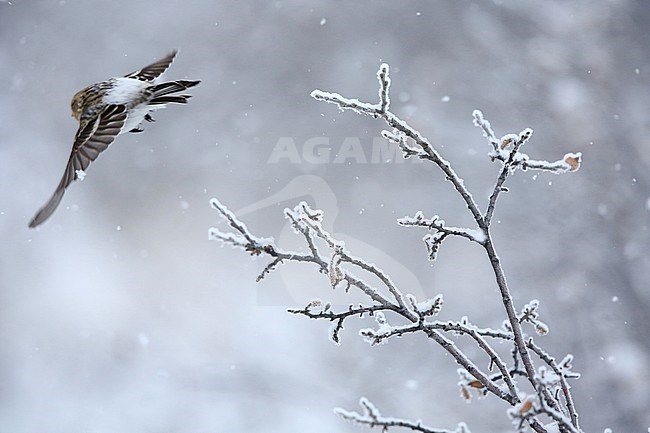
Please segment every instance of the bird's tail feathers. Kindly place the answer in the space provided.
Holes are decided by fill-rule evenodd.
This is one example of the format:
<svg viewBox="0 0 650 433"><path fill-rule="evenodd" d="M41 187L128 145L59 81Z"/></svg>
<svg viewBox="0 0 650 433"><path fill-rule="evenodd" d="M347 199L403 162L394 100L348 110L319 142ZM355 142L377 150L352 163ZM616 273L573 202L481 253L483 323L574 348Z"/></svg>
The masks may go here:
<svg viewBox="0 0 650 433"><path fill-rule="evenodd" d="M153 96L155 98L177 92L182 91L195 86L201 82L198 80L177 80L175 81L165 82L152 86Z"/></svg>
<svg viewBox="0 0 650 433"><path fill-rule="evenodd" d="M59 184L57 188L52 196L48 201L36 214L32 219L29 224L29 228L34 228L41 224L49 218L58 207L64 195L66 187L65 182L65 176Z"/></svg>
<svg viewBox="0 0 650 433"><path fill-rule="evenodd" d="M176 103L187 103L187 101L192 95L185 94L181 95L169 95L153 98L150 102L151 105L157 104Z"/></svg>

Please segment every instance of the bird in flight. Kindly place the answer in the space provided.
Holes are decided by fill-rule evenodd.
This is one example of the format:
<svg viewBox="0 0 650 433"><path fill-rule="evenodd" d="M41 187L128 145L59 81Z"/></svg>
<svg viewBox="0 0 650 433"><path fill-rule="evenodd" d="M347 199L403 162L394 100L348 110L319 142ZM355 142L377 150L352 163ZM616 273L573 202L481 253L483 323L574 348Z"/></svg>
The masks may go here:
<svg viewBox="0 0 650 433"><path fill-rule="evenodd" d="M47 203L39 210L29 223L30 228L37 227L50 217L59 205L67 188L73 181L84 178L86 169L114 140L119 135L126 132L138 133L143 131L141 125L143 121L154 122L150 114L154 110L162 108L168 103L186 103L191 94L177 94L199 84L200 80L178 80L154 84L155 79L168 69L178 52L174 51L163 58L139 70L126 75L93 84L76 93L71 102L72 116L79 121L79 127L74 139L72 150L63 175L54 193Z"/></svg>

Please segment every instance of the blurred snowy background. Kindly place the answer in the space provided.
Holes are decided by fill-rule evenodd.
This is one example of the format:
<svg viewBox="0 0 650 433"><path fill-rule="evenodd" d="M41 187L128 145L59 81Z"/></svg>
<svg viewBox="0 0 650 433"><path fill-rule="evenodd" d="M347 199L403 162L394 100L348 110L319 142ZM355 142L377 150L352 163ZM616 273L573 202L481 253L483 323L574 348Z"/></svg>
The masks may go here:
<svg viewBox="0 0 650 433"><path fill-rule="evenodd" d="M303 199L325 210L330 229L356 253L388 269L407 292L445 295L444 320L467 315L478 325L499 327L504 316L486 260L477 248L460 240L446 241L433 268L427 260L420 230L399 228L394 219L422 210L457 225L470 224L467 211L440 174L429 165L372 157L372 147L384 124L312 100L308 95L315 87L375 102L379 62L391 63L394 111L422 131L453 163L478 200L484 204L499 168L485 157L489 146L471 120L472 109L481 108L499 136L531 126L536 132L525 150L533 157L554 160L571 151L583 151L585 163L579 173L561 176L517 172L499 203L495 239L519 307L536 297L552 333L536 340L558 358L572 352L583 378L572 385L584 430L645 431L650 424L650 234L650 125L648 118L650 71L650 3L637 1L302 1L0 1L0 432L351 432L360 431L331 413L336 406L357 410L358 397L367 396L387 415L419 419L432 426L452 428L463 419L475 433L509 431L504 405L492 398L467 405L459 398L455 363L421 335L370 348L349 321L340 347L327 340L327 324L287 315L286 307L303 306L314 297L345 302L313 268L290 266L256 286L255 275L267 263L207 241L207 230L219 221L208 200L215 196L241 215L253 231L292 246L281 211ZM58 212L37 231L27 230L27 222L52 192L63 171L77 125L70 116L71 95L88 84L140 68L175 48L181 52L165 77L202 79L189 105L164 109L142 134L121 136L68 192ZM366 153L335 159L351 143L360 143ZM316 143L322 154L314 160L309 147Z"/></svg>

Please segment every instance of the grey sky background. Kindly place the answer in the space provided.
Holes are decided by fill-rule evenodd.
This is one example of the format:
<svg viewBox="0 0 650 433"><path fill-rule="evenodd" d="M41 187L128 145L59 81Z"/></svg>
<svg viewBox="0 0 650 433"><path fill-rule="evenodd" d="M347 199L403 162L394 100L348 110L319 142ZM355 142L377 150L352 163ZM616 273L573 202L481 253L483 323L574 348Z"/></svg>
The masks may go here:
<svg viewBox="0 0 650 433"><path fill-rule="evenodd" d="M361 298L332 290L315 269L288 265L257 286L254 278L267 262L207 241L208 227L226 228L208 204L214 196L232 209L260 236L272 236L288 248L298 246L281 214L302 199L325 211L326 226L358 255L383 266L408 293L445 296L443 319L456 320L465 315L480 326L499 327L504 317L489 265L478 249L460 240L445 241L434 267L427 261L421 231L398 227L395 219L421 210L459 226L470 224L469 215L442 175L428 165L393 158L377 163L371 152L384 124L312 100L308 94L317 88L372 102L377 98L376 71L382 61L391 64L393 111L419 129L450 160L480 203L485 204L500 168L487 159L488 145L472 122L471 111L480 108L499 136L531 127L535 132L525 151L534 158L554 160L571 151L583 151L584 167L576 174L517 173L499 202L495 240L519 308L535 297L552 333L535 339L557 358L574 353L574 369L584 376L572 386L584 431L645 431L650 424L649 218L650 214L650 159L648 109L650 5L633 1L230 1L164 2L0 1L0 330L0 432L352 432L360 429L337 418L331 408L357 409L358 398L366 395L386 415L418 419L431 426L453 429L462 420L476 433L510 431L504 405L490 398L466 404L459 396L455 363L424 338L410 337L372 348L357 335L358 328L373 326L373 320L349 321L340 347L327 340L328 324L288 315L285 310L319 298L346 305ZM159 111L144 133L123 135L88 169L85 180L71 185L58 212L37 231L26 229L30 218L52 193L64 169L77 126L69 113L72 94L89 84L136 70L176 48L181 51L165 78L202 79L189 104ZM275 150L293 142L299 158L273 158ZM335 159L348 143L364 155ZM308 143L320 142L321 160L311 161Z"/></svg>

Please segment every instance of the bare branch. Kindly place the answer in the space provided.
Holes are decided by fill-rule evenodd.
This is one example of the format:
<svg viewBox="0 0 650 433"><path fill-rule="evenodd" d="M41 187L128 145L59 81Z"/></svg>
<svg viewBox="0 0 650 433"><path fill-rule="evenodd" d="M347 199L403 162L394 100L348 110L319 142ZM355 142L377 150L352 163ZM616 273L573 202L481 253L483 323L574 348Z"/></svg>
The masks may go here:
<svg viewBox="0 0 650 433"><path fill-rule="evenodd" d="M404 301L403 296L393 283L389 276L385 274L382 270L371 264L366 262L362 259L351 255L343 248L342 244L334 240L328 232L324 230L321 224L317 221L309 219L303 219L303 223L317 236L323 240L340 255L340 260L352 264L377 277L387 288L398 304L404 311L407 318L412 321L418 320L414 313L409 311Z"/></svg>
<svg viewBox="0 0 650 433"><path fill-rule="evenodd" d="M490 238L487 224L470 193L465 186L463 181L455 172L450 165L419 132L389 111L381 111L381 105L374 105L344 98L339 95L315 90L311 95L317 99L337 104L341 109L353 109L358 112L383 118L388 124L414 141L426 154L426 158L432 161L443 171L458 193L462 197L476 222L485 235L483 245L490 259L501 294L503 303L514 334L514 340L524 364L530 382L534 385L533 377L535 371L522 335L521 326L517 320L512 300L500 262ZM493 142L494 134L491 130L489 123L484 120L479 112L475 110L474 115L476 124L482 127L486 136ZM430 257L434 258L441 239L437 238L431 244ZM525 155L515 153L513 158L520 162ZM496 152L501 151L497 146ZM389 74L387 68L385 74Z"/></svg>
<svg viewBox="0 0 650 433"><path fill-rule="evenodd" d="M398 224L405 227L422 227L448 235L463 237L473 242L482 244L485 239L484 232L480 229L471 229L446 226L444 220L441 220L438 215L435 215L431 218L426 218L420 210L412 217L404 217L397 220Z"/></svg>
<svg viewBox="0 0 650 433"><path fill-rule="evenodd" d="M495 250L491 239L488 232L487 240L484 245L494 272L496 281L501 294L503 304L505 308L509 323L513 333L514 341L526 371L528 379L534 387L534 380L535 370L523 337L523 333L515 311L512 299L499 258Z"/></svg>
<svg viewBox="0 0 650 433"><path fill-rule="evenodd" d="M326 92L318 90L314 90L311 95L314 99L325 102L336 104L341 110L349 109L360 114L370 115L376 117L381 114L381 105L364 103L356 99L352 99L346 98L337 93Z"/></svg>
<svg viewBox="0 0 650 433"><path fill-rule="evenodd" d="M282 263L282 259L278 258L276 258L276 259L269 263L262 271L258 276L256 279L256 282L260 282L267 275L274 270L277 265Z"/></svg>
<svg viewBox="0 0 650 433"><path fill-rule="evenodd" d="M562 367L558 366L554 358L549 355L533 342L532 337L528 342L528 346L550 367L559 378L562 391L571 420L572 425L579 431L579 427L578 414L575 408L568 384L566 380L568 378L578 379L580 375L571 371L571 364L573 357L572 355L567 355L561 363Z"/></svg>
<svg viewBox="0 0 650 433"><path fill-rule="evenodd" d="M380 112L384 113L389 109L390 101L389 94L389 90L391 82L389 75L389 65L385 63L382 63L377 74L380 85L379 95L380 101L379 108Z"/></svg>
<svg viewBox="0 0 650 433"><path fill-rule="evenodd" d="M472 114L474 119L474 124L482 129L484 137L489 141L494 151L498 151L499 147L499 141L496 137L491 127L490 122L485 119L482 112L479 110L474 110Z"/></svg>
<svg viewBox="0 0 650 433"><path fill-rule="evenodd" d="M334 342L340 344L340 338L339 334L343 327L344 320L355 315L363 318L364 314L371 315L378 311L398 310L396 307L383 305L363 306L361 305L355 309L351 304L347 310L339 313L336 313L330 310L331 306L327 304L319 311L314 312L312 308L321 306L321 302L313 301L303 309L289 309L288 312L294 314L303 315L311 319L325 319L332 322L336 321L336 324L332 331L331 337Z"/></svg>
<svg viewBox="0 0 650 433"><path fill-rule="evenodd" d="M487 210L484 218L486 225L490 226L491 219L493 214L496 201L500 193L504 191L503 185L511 171L516 156L521 146L532 136L532 129L524 129L517 138L511 137L505 138L501 140L501 148L507 147L509 144L507 140L511 140L514 144L513 148L510 152L509 157L503 165L502 170L490 197Z"/></svg>
<svg viewBox="0 0 650 433"><path fill-rule="evenodd" d="M440 327L440 329L449 330L470 336L488 356L490 360L490 365L495 365L501 374L500 378L503 379L507 386L510 394L510 402L517 402L519 393L517 388L512 380L511 375L506 366L496 352L487 342L484 337L487 335L482 334L481 330L471 325L451 322L446 323L435 323L429 326L434 327ZM488 331L488 336L495 336L491 335Z"/></svg>
<svg viewBox="0 0 650 433"><path fill-rule="evenodd" d="M484 387L490 392L496 396L511 403L517 402L517 392L511 393L506 392L497 385L484 373L450 340L443 335L439 330L449 330L453 328L453 325L448 327L443 324L425 324L421 322L414 324L399 326L391 326L384 322L381 322L378 331L370 328L361 330L360 334L366 338L371 344L379 344L383 342L387 339L394 336L402 336L406 334L421 331L437 343L453 357L459 365L460 365ZM488 354L493 361L499 363L504 374L508 375L507 369L504 367L496 354L482 338L476 333L469 329L462 329L459 327L453 331L463 332L473 337L483 349L489 348ZM511 391L515 391L514 384L508 380L506 380Z"/></svg>
<svg viewBox="0 0 650 433"><path fill-rule="evenodd" d="M580 167L582 154L578 152L576 153L568 153L560 160L552 162L541 160L532 160L526 153L516 153L511 165L514 167L519 167L523 170L532 169L537 170L548 171L557 174L563 174L569 172L576 172ZM491 128L490 122L486 120L480 110L474 110L473 114L474 120L474 124L482 129L484 137L488 140L492 148L492 152L488 153L492 160L499 160L505 163L510 157L510 153L504 150L510 143L505 142L511 135L504 136L501 140L497 139Z"/></svg>
<svg viewBox="0 0 650 433"><path fill-rule="evenodd" d="M409 429L416 432L425 433L471 433L464 423L460 423L454 431L443 429L434 429L423 425L420 421L414 422L402 419L396 418L383 417L375 406L363 396L360 400L360 404L364 411L363 415L357 412L345 410L337 407L334 412L343 419L373 428L378 427L385 431L393 427L397 427Z"/></svg>
<svg viewBox="0 0 650 433"><path fill-rule="evenodd" d="M408 159L412 156L417 156L422 159L426 159L427 154L420 150L416 149L410 146L408 143L406 135L400 131L393 129L393 131L383 130L381 133L384 138L398 145L398 147L402 150L404 159Z"/></svg>
<svg viewBox="0 0 650 433"><path fill-rule="evenodd" d="M340 109L350 109L358 113L383 118L385 122L395 130L400 132L415 142L418 148L422 149L421 158L430 160L436 164L445 174L447 180L451 182L456 190L465 202L478 225L482 228L483 224L482 216L473 198L464 185L464 181L458 176L452 168L449 162L443 159L426 138L425 138L415 129L406 122L394 115L392 112L388 111L387 106L383 109L383 102L376 104L363 103L355 99L349 99L344 97L337 93L324 92L320 90L316 90L311 93L312 97L318 100L338 105ZM386 80L389 80L388 74L390 70L386 67L383 72L381 67L379 74L385 74ZM388 86L386 86L386 100L388 100ZM383 90L384 89L380 89L380 94Z"/></svg>

